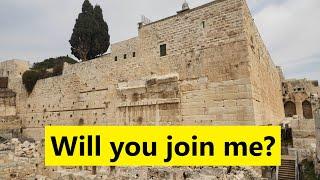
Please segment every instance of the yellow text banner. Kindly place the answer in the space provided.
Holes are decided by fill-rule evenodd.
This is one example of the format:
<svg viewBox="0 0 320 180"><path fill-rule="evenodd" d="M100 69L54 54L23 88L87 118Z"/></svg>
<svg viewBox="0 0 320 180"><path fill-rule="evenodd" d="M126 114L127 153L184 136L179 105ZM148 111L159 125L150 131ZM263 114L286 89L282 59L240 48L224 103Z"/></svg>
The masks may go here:
<svg viewBox="0 0 320 180"><path fill-rule="evenodd" d="M279 166L281 162L281 128L277 126L189 126L49 126L45 127L45 165L48 166Z"/></svg>

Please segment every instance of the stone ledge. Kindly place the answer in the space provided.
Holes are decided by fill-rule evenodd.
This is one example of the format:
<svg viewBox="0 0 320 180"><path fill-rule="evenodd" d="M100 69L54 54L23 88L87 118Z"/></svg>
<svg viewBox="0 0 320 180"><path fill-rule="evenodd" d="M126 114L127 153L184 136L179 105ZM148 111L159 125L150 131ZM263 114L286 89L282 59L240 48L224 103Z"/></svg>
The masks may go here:
<svg viewBox="0 0 320 180"><path fill-rule="evenodd" d="M119 104L118 107L126 107L143 106L155 105L164 104L176 104L180 103L180 99L178 98L174 98L170 99L159 99L149 100L145 100L134 102L124 102Z"/></svg>

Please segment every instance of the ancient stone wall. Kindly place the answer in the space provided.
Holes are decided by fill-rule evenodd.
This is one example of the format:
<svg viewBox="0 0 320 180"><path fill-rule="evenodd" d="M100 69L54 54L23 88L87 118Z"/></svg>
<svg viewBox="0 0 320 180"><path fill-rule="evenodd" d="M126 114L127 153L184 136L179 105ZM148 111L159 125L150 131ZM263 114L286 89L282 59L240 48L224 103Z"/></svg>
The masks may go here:
<svg viewBox="0 0 320 180"><path fill-rule="evenodd" d="M176 15L151 23L139 27L138 37L111 45L111 53L91 61L70 65L65 65L62 76L40 80L30 95L22 94L27 98L18 102L24 105L17 107L19 117L23 119L24 134L33 137L41 137L44 125L172 125L256 125L277 124L283 116L283 109L281 104L280 77L277 69L273 64L253 23L248 9L244 0L217 0L196 8L180 12ZM165 46L166 51L160 53L160 46ZM260 56L255 55L259 52Z"/></svg>
<svg viewBox="0 0 320 180"><path fill-rule="evenodd" d="M279 72L279 67L275 66L267 49L263 42L263 41L253 20L249 13L249 9L246 5L244 8L245 29L247 41L248 55L249 62L250 79L250 83L252 86L252 96L254 113L256 121L256 124L264 125L269 124L280 124L284 114L282 100L281 84L282 80L282 74L280 70Z"/></svg>
<svg viewBox="0 0 320 180"><path fill-rule="evenodd" d="M28 97L26 101L26 105L24 111L22 111L26 113L20 113L19 115L23 120L23 127L28 128L24 130L25 135L33 137L33 136L42 137L44 129L43 129L45 125L77 125L79 118L73 113L76 112L81 111L75 103L81 103L80 94L80 90L79 86L80 84L79 79L77 75L65 75L67 76L62 76L39 80L36 85L32 93ZM85 112L87 113L91 112L88 107Z"/></svg>
<svg viewBox="0 0 320 180"><path fill-rule="evenodd" d="M3 77L7 77L19 75L22 75L24 71L24 67L27 68L29 68L28 62L23 60L7 60L9 61L4 61L0 63L0 76Z"/></svg>
<svg viewBox="0 0 320 180"><path fill-rule="evenodd" d="M316 150L315 167L317 175L320 175L320 108L315 111L315 121L316 137Z"/></svg>
<svg viewBox="0 0 320 180"><path fill-rule="evenodd" d="M9 116L15 116L16 114L16 94L10 90L6 89L0 89L0 117Z"/></svg>
<svg viewBox="0 0 320 180"><path fill-rule="evenodd" d="M19 60L11 60L5 61L0 63L0 77L6 81L4 86L0 89L0 133L6 132L15 129L21 129L21 119L17 115L18 111L25 105L24 101L26 98L26 94L24 88L22 84L22 76L23 72L30 68L28 62Z"/></svg>
<svg viewBox="0 0 320 180"><path fill-rule="evenodd" d="M305 159L313 159L314 155L316 152L316 131L315 120L313 119L307 119L296 117L292 118L285 118L285 122L289 124L289 125L292 130L292 135L293 149L297 151L299 156L299 160L301 161Z"/></svg>
<svg viewBox="0 0 320 180"><path fill-rule="evenodd" d="M19 112L23 111L23 109L25 105L25 100L27 96L27 93L22 82L22 76L25 71L29 69L29 64L27 61L19 60L7 60L9 61L0 62L0 77L4 77L8 78L8 85L7 89L8 89L12 91L16 94L15 100L16 99L15 105L16 107L16 111Z"/></svg>
<svg viewBox="0 0 320 180"><path fill-rule="evenodd" d="M16 102L16 92L15 94L12 90L6 89L1 89L0 87L0 136L4 136L2 135L7 134L7 131L9 131L13 129L19 129L21 126L21 124L18 118L17 119Z"/></svg>
<svg viewBox="0 0 320 180"><path fill-rule="evenodd" d="M298 79L295 79L291 80L287 80L283 82L282 89L283 94L284 98L284 105L285 113L286 117L298 116L301 118L309 119L313 119L314 117L315 109L319 108L320 102L320 88L318 84L318 81L311 81L304 79L296 80Z"/></svg>

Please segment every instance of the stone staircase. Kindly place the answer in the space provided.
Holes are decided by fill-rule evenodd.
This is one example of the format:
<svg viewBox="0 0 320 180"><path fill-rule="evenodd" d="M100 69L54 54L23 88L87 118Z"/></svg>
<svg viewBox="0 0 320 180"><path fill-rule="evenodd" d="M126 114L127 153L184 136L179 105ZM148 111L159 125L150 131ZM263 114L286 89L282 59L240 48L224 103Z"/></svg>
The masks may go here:
<svg viewBox="0 0 320 180"><path fill-rule="evenodd" d="M296 180L297 170L296 161L295 157L287 156L283 156L281 162L282 165L279 167L278 168L278 180Z"/></svg>

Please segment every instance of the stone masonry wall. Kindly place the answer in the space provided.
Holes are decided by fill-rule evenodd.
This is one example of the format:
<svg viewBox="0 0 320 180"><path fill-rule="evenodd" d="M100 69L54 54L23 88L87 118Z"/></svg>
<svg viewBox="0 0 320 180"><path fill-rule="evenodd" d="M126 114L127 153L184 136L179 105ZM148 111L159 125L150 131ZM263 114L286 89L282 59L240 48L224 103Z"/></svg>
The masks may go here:
<svg viewBox="0 0 320 180"><path fill-rule="evenodd" d="M0 89L0 117L8 116L12 116L16 115L16 98L15 100L16 95L15 93L9 90L5 89Z"/></svg>
<svg viewBox="0 0 320 180"><path fill-rule="evenodd" d="M317 109L315 112L315 126L316 142L316 150L315 167L317 175L320 175L320 109Z"/></svg>
<svg viewBox="0 0 320 180"><path fill-rule="evenodd" d="M250 82L252 89L252 94L255 118L256 120L256 124L260 125L275 124L280 124L280 123L284 117L284 114L282 98L282 89L281 84L282 80L281 77L282 75L277 66L275 66L267 49L260 35L252 17L250 15L250 11L247 5L244 9L245 29L247 41L247 46L249 54L248 57L250 61L249 67L250 75Z"/></svg>
<svg viewBox="0 0 320 180"><path fill-rule="evenodd" d="M10 90L6 89L0 89L0 133L2 136L2 133L7 131L8 130L16 128L20 128L21 124L19 120L16 115L16 94Z"/></svg>
<svg viewBox="0 0 320 180"><path fill-rule="evenodd" d="M79 88L79 77L76 75L69 75L63 76L50 78L38 81L33 91L29 96L26 102L25 113L19 115L23 120L23 127L28 128L24 130L25 136L35 137L43 137L44 127L46 125L77 125L79 120L77 116L73 113L80 111L75 105L75 103L79 103L82 99L79 99L80 95Z"/></svg>
<svg viewBox="0 0 320 180"><path fill-rule="evenodd" d="M91 61L70 65L65 65L63 76L39 80L32 93L26 99L24 105L18 112L19 116L23 118L24 135L40 139L45 125L177 125L246 125L277 124L283 115L282 107L278 108L282 98L277 92L272 91L281 84L276 70L260 38L255 39L257 51L264 53L263 60L259 61L250 50L250 34L257 35L256 31L251 24L251 17L244 0L217 0L210 3L140 27L138 37L117 43L111 46L111 53ZM160 57L160 47L163 43L167 46L167 55Z"/></svg>
<svg viewBox="0 0 320 180"><path fill-rule="evenodd" d="M30 68L28 62L20 60L11 60L5 61L0 63L0 77L8 78L8 84L7 88L0 89L0 134L14 129L20 129L21 125L21 119L17 115L18 111L20 111L22 106L24 108L24 101L26 98L26 93L22 84L22 76L23 72Z"/></svg>
<svg viewBox="0 0 320 180"><path fill-rule="evenodd" d="M301 161L305 159L313 159L314 156L316 152L316 129L315 120L313 119L304 119L299 117L295 117L293 118L287 118L286 117L285 122L289 124L289 126L292 130L292 136L294 151L295 149L298 153L299 157L299 161Z"/></svg>
<svg viewBox="0 0 320 180"><path fill-rule="evenodd" d="M8 77L8 89L16 93L15 107L17 112L22 112L24 108L25 104L25 100L27 96L27 92L24 88L22 81L22 75L25 71L29 69L29 64L27 61L19 60L8 60L10 61L5 61L0 63L0 77Z"/></svg>
<svg viewBox="0 0 320 180"><path fill-rule="evenodd" d="M283 82L282 90L283 92L284 100L284 108L286 111L286 116L298 116L301 118L309 119L313 119L314 115L314 110L318 108L320 105L320 88L318 84L318 81L311 81L304 79L290 79L292 80L287 80ZM303 106L306 102L309 106ZM292 106L288 106L288 104L292 104Z"/></svg>

